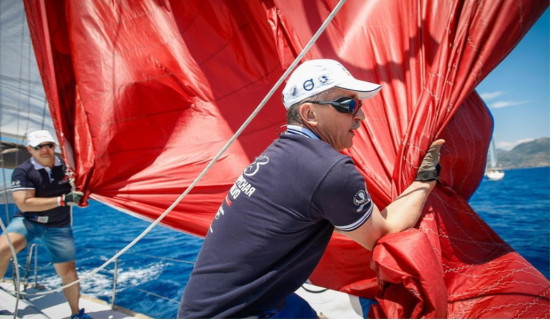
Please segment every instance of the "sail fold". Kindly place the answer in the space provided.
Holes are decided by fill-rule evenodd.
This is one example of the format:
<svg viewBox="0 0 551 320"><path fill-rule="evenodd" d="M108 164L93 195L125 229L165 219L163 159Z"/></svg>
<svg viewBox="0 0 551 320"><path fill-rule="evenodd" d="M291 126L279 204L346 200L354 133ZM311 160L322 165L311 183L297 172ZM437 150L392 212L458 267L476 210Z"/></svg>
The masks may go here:
<svg viewBox="0 0 551 320"><path fill-rule="evenodd" d="M348 153L364 176L375 203L382 209L412 182L423 155L436 137L447 140L441 156L442 176L416 229L384 237L372 253L336 234L311 279L315 284L380 300L372 315L379 317L440 317L463 318L494 317L549 317L549 281L491 230L467 203L482 179L492 127L492 118L474 88L509 53L548 6L548 2L536 0L463 1L397 0L376 1L349 0L305 58L337 58L357 77L384 85L380 95L363 103L366 117ZM53 121L65 157L75 173L77 187L88 196L145 219L155 219L183 192L261 101L333 9L337 0L302 1L286 0L243 1L238 4L230 1L68 1L24 0L37 61ZM220 203L240 172L276 137L286 119L280 97L280 90L192 192L163 220L163 224L203 237Z"/></svg>

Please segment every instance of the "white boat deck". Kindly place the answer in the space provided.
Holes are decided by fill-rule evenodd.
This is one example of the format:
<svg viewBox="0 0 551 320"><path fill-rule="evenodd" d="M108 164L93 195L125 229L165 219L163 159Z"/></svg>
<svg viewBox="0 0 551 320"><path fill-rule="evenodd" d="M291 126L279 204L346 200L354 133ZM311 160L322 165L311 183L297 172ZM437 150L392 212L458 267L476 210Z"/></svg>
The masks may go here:
<svg viewBox="0 0 551 320"><path fill-rule="evenodd" d="M29 295L20 299L17 312L17 318L40 319L66 319L70 318L70 310L66 300L61 292L45 295L31 295L33 294L42 291L34 288L28 288L27 292ZM117 306L112 310L111 305L104 301L91 297L85 295L81 295L79 306L85 308L85 312L93 318L98 319L128 319L149 318L148 316L125 309ZM12 281L4 281L0 283L0 319L14 319L13 315L16 303L16 298L10 293L15 290Z"/></svg>
<svg viewBox="0 0 551 320"><path fill-rule="evenodd" d="M356 319L362 318L362 311L357 297L339 292L322 288L310 284L306 284L296 292L308 301L321 318ZM19 300L17 318L24 319L68 319L70 315L69 307L62 293L58 292L46 295L32 295L43 290L30 287L27 291L28 295ZM80 301L80 308L85 308L85 312L93 318L98 319L143 319L150 317L116 306L114 311L107 302L82 294ZM17 299L12 294L14 287L12 282L6 280L0 283L0 319L14 319L13 314Z"/></svg>
<svg viewBox="0 0 551 320"><path fill-rule="evenodd" d="M302 287L298 289L295 293L307 301L310 305L317 313L319 318L338 319L363 319L363 314L361 305L358 297L344 293L316 286L306 282Z"/></svg>

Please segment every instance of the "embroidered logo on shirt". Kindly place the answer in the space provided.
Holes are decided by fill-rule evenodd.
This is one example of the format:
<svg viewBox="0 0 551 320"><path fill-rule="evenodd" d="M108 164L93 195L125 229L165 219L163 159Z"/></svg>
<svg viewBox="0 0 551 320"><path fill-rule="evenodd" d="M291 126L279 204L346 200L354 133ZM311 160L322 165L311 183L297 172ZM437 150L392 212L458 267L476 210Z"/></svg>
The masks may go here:
<svg viewBox="0 0 551 320"><path fill-rule="evenodd" d="M371 202L371 198L370 198L365 190L360 190L355 194L354 199L354 205L358 206L357 212L358 212L362 211L365 206L369 203Z"/></svg>
<svg viewBox="0 0 551 320"><path fill-rule="evenodd" d="M13 182L12 180L11 186L12 188L16 188L21 187L21 181L19 180L14 180Z"/></svg>

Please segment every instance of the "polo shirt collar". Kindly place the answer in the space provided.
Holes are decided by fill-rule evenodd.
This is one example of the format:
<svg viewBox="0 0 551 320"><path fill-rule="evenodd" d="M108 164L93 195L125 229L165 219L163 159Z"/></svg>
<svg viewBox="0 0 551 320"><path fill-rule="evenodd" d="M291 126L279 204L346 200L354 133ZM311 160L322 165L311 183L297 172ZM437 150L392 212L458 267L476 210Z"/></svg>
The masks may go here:
<svg viewBox="0 0 551 320"><path fill-rule="evenodd" d="M49 170L49 168L44 166L39 163L33 158L30 159L33 166L36 170L45 169ZM55 157L54 166L61 166L62 164L61 160L56 156Z"/></svg>
<svg viewBox="0 0 551 320"><path fill-rule="evenodd" d="M320 139L314 132L307 128L295 125L287 125L287 129L286 133L291 134L297 134L307 136L307 137L315 139L320 140Z"/></svg>

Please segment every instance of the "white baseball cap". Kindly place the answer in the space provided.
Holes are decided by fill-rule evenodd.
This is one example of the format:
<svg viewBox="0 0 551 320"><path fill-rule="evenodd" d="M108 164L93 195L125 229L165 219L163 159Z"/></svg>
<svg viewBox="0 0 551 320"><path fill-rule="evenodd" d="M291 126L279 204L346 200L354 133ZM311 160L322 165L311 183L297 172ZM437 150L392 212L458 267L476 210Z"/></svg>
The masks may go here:
<svg viewBox="0 0 551 320"><path fill-rule="evenodd" d="M283 103L286 109L298 102L329 89L335 87L355 92L357 93L359 99L367 99L376 95L380 90L382 86L377 84L355 79L347 69L340 63L334 60L328 59L307 60L295 69L289 78L283 92Z"/></svg>
<svg viewBox="0 0 551 320"><path fill-rule="evenodd" d="M44 142L51 142L55 143L55 141L49 131L45 130L36 130L38 131L33 131L27 134L28 144L29 145L33 147L35 147Z"/></svg>

